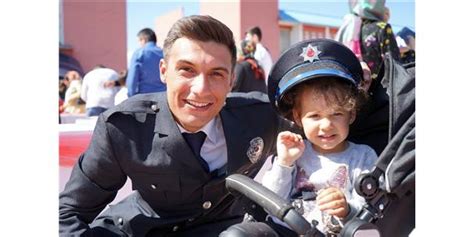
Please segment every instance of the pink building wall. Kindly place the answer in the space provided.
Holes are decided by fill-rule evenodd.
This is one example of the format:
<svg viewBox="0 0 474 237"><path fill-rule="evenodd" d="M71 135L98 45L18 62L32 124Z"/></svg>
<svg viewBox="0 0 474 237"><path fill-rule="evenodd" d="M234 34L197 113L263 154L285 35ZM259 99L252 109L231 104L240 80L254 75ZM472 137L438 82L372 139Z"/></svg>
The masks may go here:
<svg viewBox="0 0 474 237"><path fill-rule="evenodd" d="M181 7L179 8L171 11L166 13L166 14L158 16L155 21L155 29L154 29L157 39L157 45L162 48L163 44L168 32L173 24L178 20L184 16L184 9Z"/></svg>
<svg viewBox="0 0 474 237"><path fill-rule="evenodd" d="M229 27L232 31L234 35L234 40L238 41L242 36L240 30L241 21L240 10L240 1L218 2L200 1L200 15L209 15L217 19L222 22Z"/></svg>
<svg viewBox="0 0 474 237"><path fill-rule="evenodd" d="M127 65L126 60L126 4L124 0L114 1L87 1L63 0L63 15L64 43L72 47L72 54L80 62L86 74L89 71L97 64L103 64L106 66L118 71L125 69Z"/></svg>
<svg viewBox="0 0 474 237"><path fill-rule="evenodd" d="M200 14L205 15L209 15L221 21L229 27L233 31L236 43L238 44L245 37L245 33L250 27L259 26L262 31L262 43L269 49L274 62L279 54L279 38L278 13L278 0L271 0L256 2L249 0L238 0L240 1L224 2L215 2L201 1L200 6Z"/></svg>
<svg viewBox="0 0 474 237"><path fill-rule="evenodd" d="M279 55L280 49L279 41L280 37L279 28L279 19L278 0L255 1L249 0L241 0L241 7L240 11L241 19L240 31L243 39L245 36L245 32L250 28L255 26L259 26L262 32L262 43L269 51L272 56L273 62L275 62Z"/></svg>

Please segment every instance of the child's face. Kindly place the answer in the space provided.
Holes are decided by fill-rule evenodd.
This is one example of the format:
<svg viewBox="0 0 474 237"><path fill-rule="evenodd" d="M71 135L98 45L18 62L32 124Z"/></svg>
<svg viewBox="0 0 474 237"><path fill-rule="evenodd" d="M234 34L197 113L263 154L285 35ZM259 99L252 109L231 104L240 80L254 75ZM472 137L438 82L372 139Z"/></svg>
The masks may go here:
<svg viewBox="0 0 474 237"><path fill-rule="evenodd" d="M349 126L355 119L355 112L345 110L339 106L329 106L322 95L315 95L313 90L306 87L299 96L301 96L299 102L299 109L293 109L293 114L296 123L300 126L302 126L306 137L310 140L313 145L313 149L321 153L331 153L343 151L346 147L345 140L347 138L349 131Z"/></svg>

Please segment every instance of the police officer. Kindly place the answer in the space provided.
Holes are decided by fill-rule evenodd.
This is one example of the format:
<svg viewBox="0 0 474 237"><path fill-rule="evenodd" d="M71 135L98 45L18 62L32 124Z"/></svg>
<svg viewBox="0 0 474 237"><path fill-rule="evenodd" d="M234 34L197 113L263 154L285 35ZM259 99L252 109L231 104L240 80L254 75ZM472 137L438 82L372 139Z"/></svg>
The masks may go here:
<svg viewBox="0 0 474 237"><path fill-rule="evenodd" d="M79 158L59 199L60 236L82 235L93 236L216 236L231 225L240 222L247 209L244 201L240 202L225 189L224 177L235 172L254 178L266 158L273 153L279 126L284 123L272 110L264 93L234 94L229 95L234 77L233 73L236 57L236 49L232 33L227 26L209 16L189 16L179 20L172 26L164 43L164 58L160 62L161 79L167 86L167 92L137 95L110 109L99 116L89 147ZM133 193L101 213L125 183L128 176L132 181Z"/></svg>
<svg viewBox="0 0 474 237"><path fill-rule="evenodd" d="M359 61L350 49L338 42L328 39L311 39L294 44L280 56L271 71L268 83L268 95L270 102L275 110L282 116L290 119L292 107L285 102L284 97L296 86L303 82L326 77L337 77L354 85L359 86L364 80L364 72ZM264 222L248 222L235 225L226 230L221 236L249 236L298 236L295 232L281 225L274 223L271 219Z"/></svg>

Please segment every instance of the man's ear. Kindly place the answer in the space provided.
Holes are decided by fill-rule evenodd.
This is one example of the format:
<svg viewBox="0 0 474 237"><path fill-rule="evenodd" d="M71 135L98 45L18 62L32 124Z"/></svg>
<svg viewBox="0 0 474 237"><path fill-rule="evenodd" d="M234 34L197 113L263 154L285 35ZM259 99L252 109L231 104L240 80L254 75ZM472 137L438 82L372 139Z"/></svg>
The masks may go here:
<svg viewBox="0 0 474 237"><path fill-rule="evenodd" d="M159 63L160 73L160 79L165 85L166 83L166 76L167 66L168 66L165 60L162 58Z"/></svg>

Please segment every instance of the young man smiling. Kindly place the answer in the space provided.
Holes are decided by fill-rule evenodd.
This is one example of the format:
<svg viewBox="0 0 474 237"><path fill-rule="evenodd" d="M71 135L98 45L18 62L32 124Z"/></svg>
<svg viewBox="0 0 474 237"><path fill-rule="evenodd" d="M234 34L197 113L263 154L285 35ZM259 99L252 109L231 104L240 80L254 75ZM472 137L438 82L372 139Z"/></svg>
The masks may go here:
<svg viewBox="0 0 474 237"><path fill-rule="evenodd" d="M253 178L274 149L277 130L283 123L271 108L266 95L259 93L229 94L234 77L233 73L236 57L236 48L232 33L227 26L209 16L191 16L180 19L172 27L164 43L164 57L160 63L161 80L167 85L167 92L138 95L103 113L99 118L89 147L79 159L64 190L60 195L59 213L60 235L137 236L160 236L164 235L189 236L216 236L230 225L240 222L247 209L244 201L234 197L225 189L225 177L238 172ZM101 213L125 182L128 176L131 180L134 192L122 201Z"/></svg>

